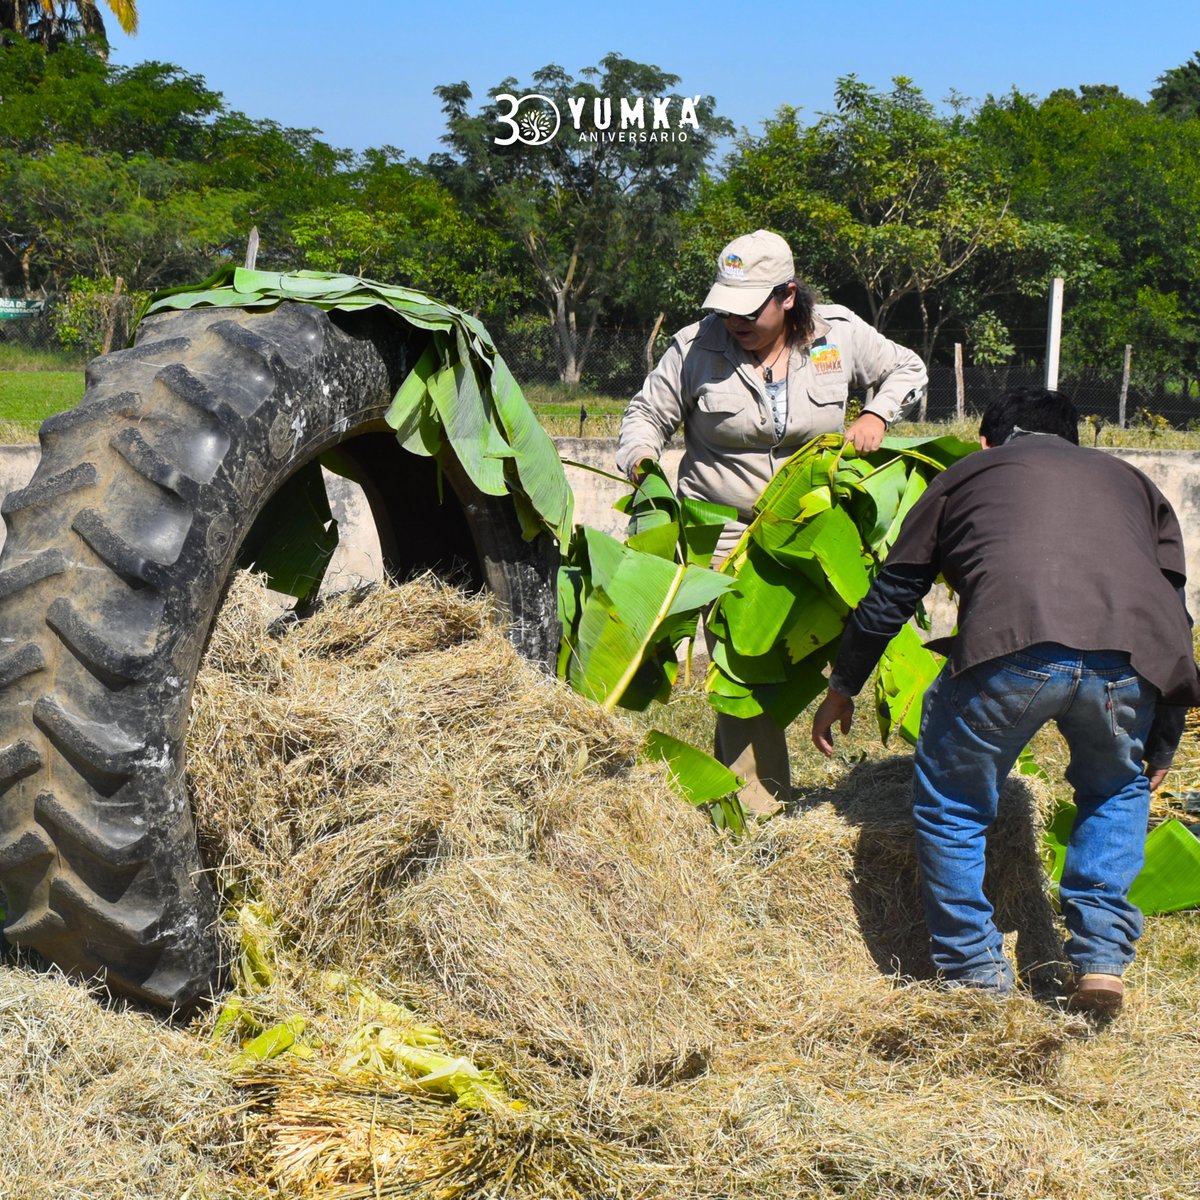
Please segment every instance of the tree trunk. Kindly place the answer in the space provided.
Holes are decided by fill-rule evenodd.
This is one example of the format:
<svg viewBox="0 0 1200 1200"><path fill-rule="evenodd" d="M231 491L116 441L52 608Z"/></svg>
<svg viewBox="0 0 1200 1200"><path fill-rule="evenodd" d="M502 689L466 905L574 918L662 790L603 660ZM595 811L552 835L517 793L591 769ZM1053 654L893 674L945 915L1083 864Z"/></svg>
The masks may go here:
<svg viewBox="0 0 1200 1200"><path fill-rule="evenodd" d="M927 363L931 361L932 355L932 346L935 335L931 331L929 315L926 300L926 294L924 288L918 288L917 293L922 323L922 344L921 357Z"/></svg>
<svg viewBox="0 0 1200 1200"><path fill-rule="evenodd" d="M557 290L554 318L559 352L559 371L560 381L569 386L577 386L580 380L581 370L578 359L577 342L577 332L574 314L568 307L567 288Z"/></svg>
<svg viewBox="0 0 1200 1200"><path fill-rule="evenodd" d="M578 347L577 362L579 376L581 380L583 369L588 359L593 339L599 321L600 311L598 305L593 310L581 343Z"/></svg>
<svg viewBox="0 0 1200 1200"><path fill-rule="evenodd" d="M655 364L654 348L658 334L662 327L666 314L660 310L645 346L645 361L647 374L653 371Z"/></svg>
<svg viewBox="0 0 1200 1200"><path fill-rule="evenodd" d="M30 242L21 255L21 265L25 298L32 299L33 295L31 280L31 271L35 242Z"/></svg>
<svg viewBox="0 0 1200 1200"><path fill-rule="evenodd" d="M120 300L124 282L122 276L117 276L110 302L101 352L106 355L111 352L118 320Z"/></svg>

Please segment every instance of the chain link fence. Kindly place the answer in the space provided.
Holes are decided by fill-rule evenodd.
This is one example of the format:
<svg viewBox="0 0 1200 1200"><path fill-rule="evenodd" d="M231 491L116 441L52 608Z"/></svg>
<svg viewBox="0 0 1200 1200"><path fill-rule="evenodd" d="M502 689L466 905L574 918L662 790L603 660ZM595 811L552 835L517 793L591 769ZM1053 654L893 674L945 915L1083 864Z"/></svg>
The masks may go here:
<svg viewBox="0 0 1200 1200"><path fill-rule="evenodd" d="M6 357L16 362L23 353L31 356L54 355L58 366L74 357L69 351L65 350L50 318L50 307L54 301L46 300L39 309L17 308L0 311L0 354L7 352ZM79 357L80 364L83 360L82 353Z"/></svg>
<svg viewBox="0 0 1200 1200"><path fill-rule="evenodd" d="M632 395L641 385L649 369L646 350L648 331L617 329L597 329L583 351L580 390L591 394L621 397ZM561 356L551 327L547 324L513 331L499 327L489 329L498 348L520 383L555 388L563 387L561 380ZM655 346L655 360L667 347L669 339L659 337Z"/></svg>
<svg viewBox="0 0 1200 1200"><path fill-rule="evenodd" d="M118 349L126 344L136 309L143 297L122 291L96 289L65 296L52 295L39 302L41 308L15 307L24 302L11 302L8 308L0 299L0 356L19 364L24 356L30 356L33 366L44 355L54 367L82 366L91 358L105 349Z"/></svg>
<svg viewBox="0 0 1200 1200"><path fill-rule="evenodd" d="M1120 364L1113 372L1094 368L1061 372L1057 388L1069 396L1083 418L1096 417L1111 425L1166 425L1178 429L1200 429L1200 399L1193 380L1165 375L1128 382L1122 399L1123 374ZM963 416L979 416L990 402L1012 388L1043 385L1045 375L1041 366L964 367L962 368ZM955 368L935 365L931 370L925 417L931 421L953 420L959 415L959 388Z"/></svg>
<svg viewBox="0 0 1200 1200"><path fill-rule="evenodd" d="M1117 360L1110 369L1091 368L1061 371L1058 387L1072 398L1082 417L1099 417L1107 424L1119 424L1123 407L1125 425L1164 423L1179 430L1200 428L1200 384L1183 376L1135 374L1123 387L1123 361ZM643 331L597 330L587 350L578 391L584 394L629 397L641 386L648 369L646 350L647 334ZM550 328L546 327L513 334L492 330L498 347L521 384L561 389L559 358ZM1008 365L991 367L969 366L962 369L962 414L967 417L980 415L990 402L1011 388L1041 385L1045 380L1041 365ZM925 418L930 421L954 420L959 412L959 384L955 367L937 364L931 368ZM666 347L668 340L660 336L655 345L656 358Z"/></svg>

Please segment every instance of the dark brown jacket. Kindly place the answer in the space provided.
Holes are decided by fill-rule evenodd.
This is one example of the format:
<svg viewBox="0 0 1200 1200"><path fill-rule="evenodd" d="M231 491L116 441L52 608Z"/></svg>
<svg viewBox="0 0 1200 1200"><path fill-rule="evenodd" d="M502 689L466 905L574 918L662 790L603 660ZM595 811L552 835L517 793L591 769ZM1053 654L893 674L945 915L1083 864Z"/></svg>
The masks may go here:
<svg viewBox="0 0 1200 1200"><path fill-rule="evenodd" d="M1172 506L1144 474L1121 460L1052 435L1028 434L963 459L936 477L909 514L888 557L887 564L933 564L959 595L959 635L929 645L948 656L951 673L1039 642L1057 642L1074 648L1127 651L1135 670L1159 689L1164 704L1200 705L1200 684L1187 614L1174 588L1186 578L1182 533Z"/></svg>

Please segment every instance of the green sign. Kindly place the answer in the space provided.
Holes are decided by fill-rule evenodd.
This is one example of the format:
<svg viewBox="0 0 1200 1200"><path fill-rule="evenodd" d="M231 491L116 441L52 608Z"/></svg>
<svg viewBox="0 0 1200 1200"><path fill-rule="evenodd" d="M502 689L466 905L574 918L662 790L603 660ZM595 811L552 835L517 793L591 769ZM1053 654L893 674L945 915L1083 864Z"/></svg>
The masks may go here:
<svg viewBox="0 0 1200 1200"><path fill-rule="evenodd" d="M5 320L35 317L43 314L45 302L40 300L33 300L13 299L0 297L0 320Z"/></svg>

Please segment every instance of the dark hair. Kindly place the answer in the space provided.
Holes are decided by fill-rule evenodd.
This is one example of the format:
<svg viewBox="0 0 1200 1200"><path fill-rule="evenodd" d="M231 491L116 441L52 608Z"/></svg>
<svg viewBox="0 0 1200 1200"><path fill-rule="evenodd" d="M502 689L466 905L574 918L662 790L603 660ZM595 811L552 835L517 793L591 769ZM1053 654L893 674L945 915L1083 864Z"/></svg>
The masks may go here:
<svg viewBox="0 0 1200 1200"><path fill-rule="evenodd" d="M1080 416L1073 403L1064 393L1040 387L1026 387L1012 390L990 404L983 414L979 431L992 447L1000 446L1010 438L1016 428L1032 433L1044 433L1057 435L1074 444L1079 445L1078 427Z"/></svg>
<svg viewBox="0 0 1200 1200"><path fill-rule="evenodd" d="M782 300L786 296L789 286L794 283L797 287L793 308L787 312L789 339L805 343L811 340L814 329L813 322L815 295L809 287L796 277L787 282L776 286L772 292Z"/></svg>

